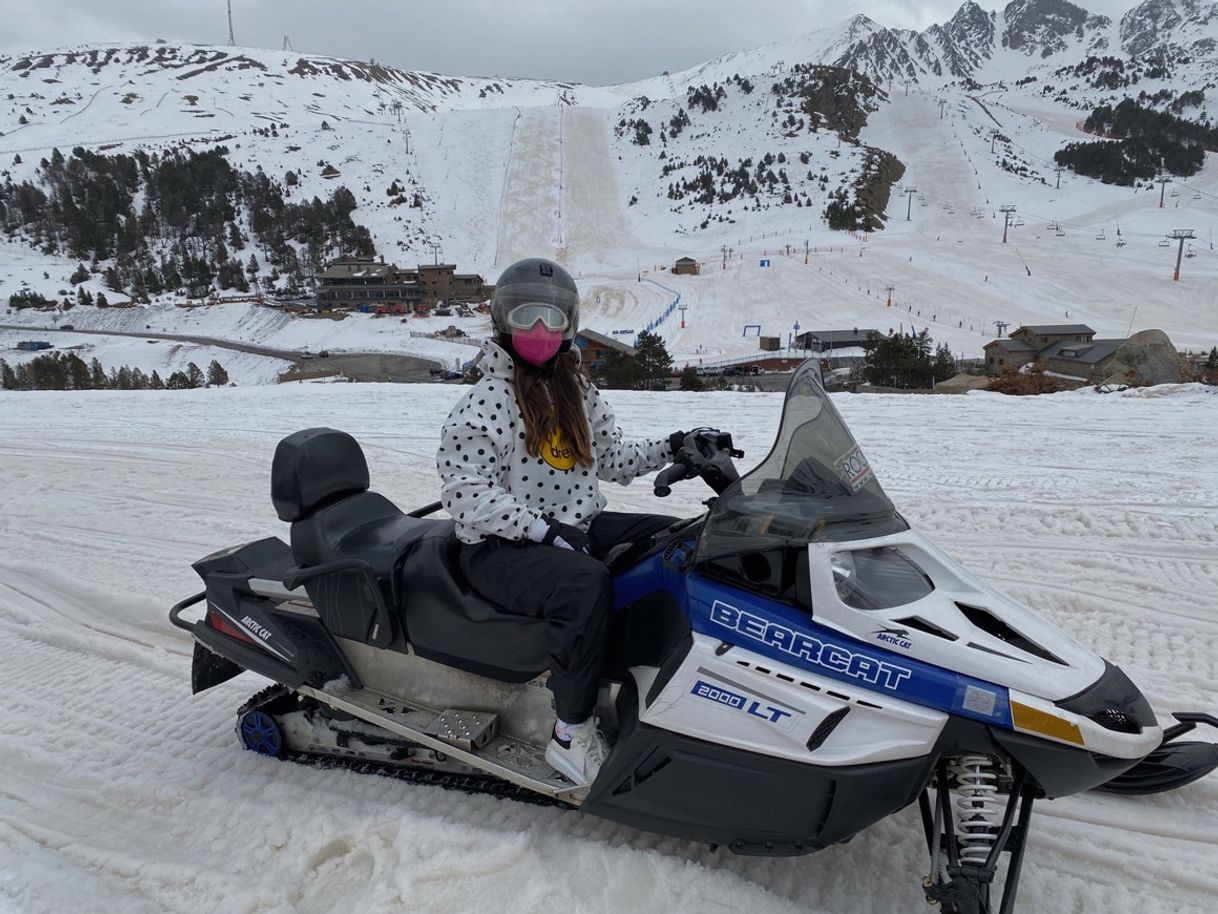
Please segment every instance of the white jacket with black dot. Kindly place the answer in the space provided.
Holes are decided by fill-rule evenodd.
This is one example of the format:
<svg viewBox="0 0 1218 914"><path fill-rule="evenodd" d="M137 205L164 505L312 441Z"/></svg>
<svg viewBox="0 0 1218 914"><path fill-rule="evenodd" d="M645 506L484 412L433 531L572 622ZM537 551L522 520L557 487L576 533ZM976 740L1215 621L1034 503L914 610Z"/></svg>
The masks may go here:
<svg viewBox="0 0 1218 914"><path fill-rule="evenodd" d="M442 484L441 503L455 521L458 539L472 545L493 534L510 540L524 540L533 522L544 515L585 530L607 504L597 479L626 484L635 477L664 467L671 457L668 439L623 439L611 409L593 385L586 393L585 404L596 465L587 469L570 465L573 461L557 456L532 457L525 449L523 422L512 385L513 365L510 355L493 341L483 345L482 378L453 408L442 428L437 464Z"/></svg>

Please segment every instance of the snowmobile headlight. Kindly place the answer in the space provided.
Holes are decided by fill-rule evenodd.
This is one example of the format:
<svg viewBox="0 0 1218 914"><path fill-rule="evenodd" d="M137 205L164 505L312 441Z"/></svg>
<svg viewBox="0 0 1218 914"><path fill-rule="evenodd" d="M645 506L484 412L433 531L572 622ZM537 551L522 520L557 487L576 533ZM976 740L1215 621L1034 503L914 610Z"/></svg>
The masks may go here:
<svg viewBox="0 0 1218 914"><path fill-rule="evenodd" d="M1143 730L1142 724L1130 714L1117 708L1110 707L1090 715L1090 719L1106 729L1121 733L1140 734Z"/></svg>
<svg viewBox="0 0 1218 914"><path fill-rule="evenodd" d="M834 576L842 582L848 582L854 574L856 569L851 553L847 552L837 552L832 555L830 559L830 563Z"/></svg>

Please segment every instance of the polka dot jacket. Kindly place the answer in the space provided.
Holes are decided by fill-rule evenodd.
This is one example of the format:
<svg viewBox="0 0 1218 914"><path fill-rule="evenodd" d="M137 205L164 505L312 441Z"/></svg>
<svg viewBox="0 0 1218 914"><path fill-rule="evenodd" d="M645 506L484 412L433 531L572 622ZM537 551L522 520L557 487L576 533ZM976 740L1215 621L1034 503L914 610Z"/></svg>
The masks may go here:
<svg viewBox="0 0 1218 914"><path fill-rule="evenodd" d="M535 520L545 515L586 530L592 519L605 507L606 501L597 479L627 484L636 476L660 469L670 460L668 439L624 439L611 409L594 386L586 393L585 404L595 456L595 467L583 468L544 452L540 458L526 453L523 421L512 386L513 363L509 354L492 340L483 345L482 378L454 407L442 428L437 464L442 484L441 503L455 521L458 539L472 545L493 534L510 540L523 540Z"/></svg>

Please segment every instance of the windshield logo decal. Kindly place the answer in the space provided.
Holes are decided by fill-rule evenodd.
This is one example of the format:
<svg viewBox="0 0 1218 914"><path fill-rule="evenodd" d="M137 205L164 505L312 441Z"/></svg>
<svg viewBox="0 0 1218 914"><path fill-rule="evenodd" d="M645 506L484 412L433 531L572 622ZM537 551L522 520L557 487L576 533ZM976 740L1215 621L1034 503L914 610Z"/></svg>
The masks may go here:
<svg viewBox="0 0 1218 914"><path fill-rule="evenodd" d="M851 489L852 493L856 492L874 478L871 468L860 447L856 445L854 449L836 462L835 466L840 477Z"/></svg>
<svg viewBox="0 0 1218 914"><path fill-rule="evenodd" d="M823 642L814 637L716 600L709 613L711 621L742 634L751 639L773 647L796 658L895 692L905 680L912 678L911 670L865 654L855 652L835 644Z"/></svg>

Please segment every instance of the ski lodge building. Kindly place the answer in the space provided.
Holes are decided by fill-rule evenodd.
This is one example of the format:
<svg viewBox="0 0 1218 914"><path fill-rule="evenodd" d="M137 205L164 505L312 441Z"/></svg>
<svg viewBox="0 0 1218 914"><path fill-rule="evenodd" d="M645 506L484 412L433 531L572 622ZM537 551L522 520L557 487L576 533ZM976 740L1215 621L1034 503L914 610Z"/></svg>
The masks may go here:
<svg viewBox="0 0 1218 914"><path fill-rule="evenodd" d="M574 345L580 349L583 363L588 369L594 372L603 369L605 360L609 352L614 351L628 357L634 357L636 353L634 347L621 341L594 331L586 329L580 329L577 333Z"/></svg>
<svg viewBox="0 0 1218 914"><path fill-rule="evenodd" d="M1071 377L1086 379L1102 375L1121 346L1125 344L1125 339L1095 339L1096 331L1085 325L1036 325L1019 327L1005 339L996 339L985 345L985 367L988 373L995 374L1009 368L1019 368L1036 360L1043 360L1048 371Z"/></svg>
<svg viewBox="0 0 1218 914"><path fill-rule="evenodd" d="M858 348L869 350L875 347L882 337L877 329L861 329L856 327L850 330L832 330L810 331L800 334L794 338L795 348L823 353L839 349L851 349Z"/></svg>
<svg viewBox="0 0 1218 914"><path fill-rule="evenodd" d="M395 265L372 257L342 257L330 263L317 278L315 300L317 310L351 310L401 314L432 308L442 303L461 302L479 302L488 298L493 290L479 274L456 274L454 264L417 265L414 270L400 269Z"/></svg>

